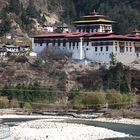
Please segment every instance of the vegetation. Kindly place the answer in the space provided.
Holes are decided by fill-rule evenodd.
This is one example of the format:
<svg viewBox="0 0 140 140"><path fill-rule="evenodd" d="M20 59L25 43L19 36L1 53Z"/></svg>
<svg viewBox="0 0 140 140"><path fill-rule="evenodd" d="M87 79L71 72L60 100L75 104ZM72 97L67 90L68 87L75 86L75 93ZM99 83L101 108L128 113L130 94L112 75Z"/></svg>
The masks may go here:
<svg viewBox="0 0 140 140"><path fill-rule="evenodd" d="M103 108L104 107L112 109L122 109L122 108L124 109L129 107L131 99L132 99L129 95L125 95L121 94L114 90L110 90L105 93L106 92L100 92L96 91L94 92L86 92L82 91L77 94L75 94L71 93L69 97L69 100L74 107L78 109L90 109L99 110Z"/></svg>
<svg viewBox="0 0 140 140"><path fill-rule="evenodd" d="M114 66L111 66L106 76L107 76L108 80L107 78L108 89L114 89L122 93L129 93L130 89L129 88L129 72L130 74L129 68L125 66L120 63L118 63Z"/></svg>
<svg viewBox="0 0 140 140"><path fill-rule="evenodd" d="M110 89L114 89L121 93L128 94L130 90L129 87L132 87L129 84L130 75L130 71L128 67L125 66L120 63L115 64L117 65L113 65L108 69L110 70L106 70L106 69L102 67L98 70L94 71L90 71L83 75L77 78L77 81L83 85L83 89L92 90L99 90L103 89L106 90Z"/></svg>
<svg viewBox="0 0 140 140"><path fill-rule="evenodd" d="M43 61L41 59L38 58L36 59L35 60L33 63L33 66L37 68L41 68L45 66L45 62L44 64Z"/></svg>
<svg viewBox="0 0 140 140"><path fill-rule="evenodd" d="M28 61L27 57L23 55L24 56L19 56L15 58L15 62L20 63L24 63L28 62Z"/></svg>
<svg viewBox="0 0 140 140"><path fill-rule="evenodd" d="M56 12L56 13L60 18L62 22L66 22L70 23L74 20L76 20L80 18L80 16L86 15L88 14L95 9L97 11L101 14L107 15L117 23L114 24L114 28L115 32L125 34L123 33L128 33L140 28L140 11L139 7L140 5L140 1L138 0L124 0L126 1L118 0L89 0L47 0L47 11L51 13ZM0 27L0 35L2 35L10 31L10 20L8 19L12 19L14 13L15 15L15 19L18 24L24 29L26 29L26 31L31 31L29 30L33 20L33 18L37 19L40 23L44 22L41 16L40 16L43 12L43 8L38 8L41 10L37 10L36 6L39 2L38 1L30 0L27 6L23 5L23 3L19 0L8 0L8 2L6 6L2 9L1 13L2 21ZM46 5L46 3L42 0L40 0L40 4L43 4L40 6L42 6ZM59 13L55 10L59 8ZM4 12L6 16L3 15Z"/></svg>
<svg viewBox="0 0 140 140"><path fill-rule="evenodd" d="M109 106L109 108L114 109L116 109L127 108L130 103L131 99L132 98L128 95L123 95L115 91L110 91L112 92L108 92L106 95L106 99Z"/></svg>
<svg viewBox="0 0 140 140"><path fill-rule="evenodd" d="M9 107L16 107L20 106L21 108L25 107L26 108L30 108L34 106L36 104L40 104L38 103L42 104L44 101L45 105L47 103L54 103L55 99L55 95L49 88L40 86L38 83L33 83L35 84L27 86L23 85L20 85L20 84L14 87L15 86L11 86L5 85L5 86L2 91L2 96L6 96L9 101Z"/></svg>

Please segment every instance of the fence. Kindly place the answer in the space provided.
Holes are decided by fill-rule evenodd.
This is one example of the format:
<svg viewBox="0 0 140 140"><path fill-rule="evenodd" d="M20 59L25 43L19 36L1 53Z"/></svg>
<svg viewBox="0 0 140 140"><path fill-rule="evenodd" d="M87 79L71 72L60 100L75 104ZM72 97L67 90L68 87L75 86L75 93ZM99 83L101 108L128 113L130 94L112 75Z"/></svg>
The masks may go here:
<svg viewBox="0 0 140 140"><path fill-rule="evenodd" d="M10 130L9 126L5 125L0 125L0 140L10 140Z"/></svg>

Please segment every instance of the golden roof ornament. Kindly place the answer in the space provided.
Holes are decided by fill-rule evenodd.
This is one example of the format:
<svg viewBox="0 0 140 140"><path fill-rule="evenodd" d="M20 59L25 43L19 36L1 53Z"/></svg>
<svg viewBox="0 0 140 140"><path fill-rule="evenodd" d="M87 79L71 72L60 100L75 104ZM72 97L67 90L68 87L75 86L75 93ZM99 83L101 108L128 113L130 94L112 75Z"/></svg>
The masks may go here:
<svg viewBox="0 0 140 140"><path fill-rule="evenodd" d="M95 9L93 10L95 11L91 12L92 15L96 15L97 13Z"/></svg>

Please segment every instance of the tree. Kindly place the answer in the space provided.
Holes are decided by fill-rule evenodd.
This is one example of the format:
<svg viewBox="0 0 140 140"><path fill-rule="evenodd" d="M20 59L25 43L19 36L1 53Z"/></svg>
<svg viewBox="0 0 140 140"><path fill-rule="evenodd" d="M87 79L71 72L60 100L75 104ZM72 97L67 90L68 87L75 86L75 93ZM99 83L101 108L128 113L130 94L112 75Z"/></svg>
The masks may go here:
<svg viewBox="0 0 140 140"><path fill-rule="evenodd" d="M109 69L108 74L107 78L108 76L108 85L109 87L107 88L112 89L114 89L122 93L128 93L129 91L129 87L128 83L129 79L128 81L129 77L129 68L125 66L121 63L117 63L116 66L111 66Z"/></svg>
<svg viewBox="0 0 140 140"><path fill-rule="evenodd" d="M21 11L21 4L19 0L10 0L9 5L9 12L13 12L17 15L19 15Z"/></svg>
<svg viewBox="0 0 140 140"><path fill-rule="evenodd" d="M110 55L110 60L111 58L110 64L114 66L116 65L116 59L114 54L112 52Z"/></svg>
<svg viewBox="0 0 140 140"><path fill-rule="evenodd" d="M11 21L10 17L7 13L5 9L2 9L1 14L1 18L2 22L0 24L0 34L1 36L5 36L6 38L6 33L8 33L10 31L11 27Z"/></svg>
<svg viewBox="0 0 140 140"><path fill-rule="evenodd" d="M29 3L26 10L26 15L32 18L37 18L38 17L38 13L34 4L33 0L29 0Z"/></svg>
<svg viewBox="0 0 140 140"><path fill-rule="evenodd" d="M120 93L116 92L110 92L106 94L106 99L109 105L109 108L114 109L121 109L122 105L122 95Z"/></svg>

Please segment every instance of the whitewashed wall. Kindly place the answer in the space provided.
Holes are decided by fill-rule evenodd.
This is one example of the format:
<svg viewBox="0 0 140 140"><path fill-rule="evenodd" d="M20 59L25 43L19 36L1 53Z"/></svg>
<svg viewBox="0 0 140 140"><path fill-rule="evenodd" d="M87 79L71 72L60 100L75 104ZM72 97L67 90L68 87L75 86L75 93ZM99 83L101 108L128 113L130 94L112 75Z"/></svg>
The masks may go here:
<svg viewBox="0 0 140 140"><path fill-rule="evenodd" d="M76 42L74 47L72 43L70 48L70 46L69 42L66 42L66 44L64 47L62 42L61 44L60 42L60 46L57 46L57 43L55 47L57 47L64 51L68 52L72 52L72 58L75 59L85 59L85 58L94 62L101 63L110 63L111 60L110 55L111 54L113 53L114 54L117 61L125 64L129 64L137 59L137 55L136 55L134 46L129 46L125 46L125 50L123 54L122 52L121 54L119 46L117 46L117 50L116 51L116 47L113 43L113 45L104 46L92 46L92 42L89 42L88 46L86 42L80 42L79 41L78 46ZM38 53L39 53L44 50L45 47L47 47L45 42L40 45L40 43L32 43L32 48L33 52ZM95 47L97 47L98 48L96 52L95 50ZM50 44L49 42L49 46L52 46L51 42ZM106 51L106 47L108 47L108 51ZM128 47L128 51L126 51L126 47ZM103 49L101 52L101 47L103 47ZM132 48L132 51L130 51L130 47Z"/></svg>
<svg viewBox="0 0 140 140"><path fill-rule="evenodd" d="M125 64L129 64L136 60L137 58L135 51L134 45L132 48L132 51L130 51L130 47L128 46L125 47L125 49L124 53L121 53L119 47L117 47L118 49L117 48L118 51L115 50L115 45L114 48L113 52L115 56L117 61L120 62L124 63ZM126 51L126 47L128 47L128 51Z"/></svg>

